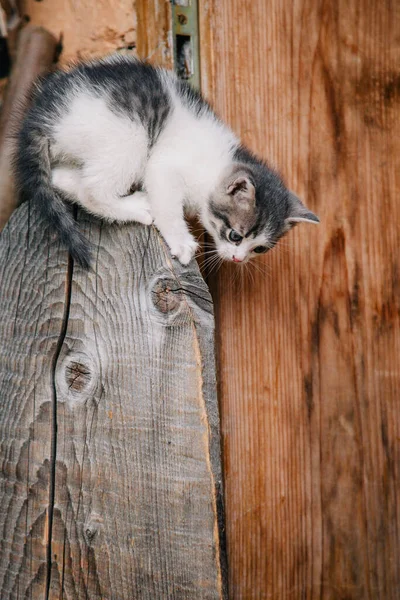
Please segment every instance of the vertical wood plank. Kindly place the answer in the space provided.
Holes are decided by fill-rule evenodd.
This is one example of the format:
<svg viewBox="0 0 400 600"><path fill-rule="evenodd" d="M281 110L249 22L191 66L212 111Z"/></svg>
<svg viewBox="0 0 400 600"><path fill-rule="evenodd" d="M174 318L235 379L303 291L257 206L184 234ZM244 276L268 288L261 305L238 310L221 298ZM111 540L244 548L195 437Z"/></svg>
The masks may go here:
<svg viewBox="0 0 400 600"><path fill-rule="evenodd" d="M299 227L270 254L260 259L263 272L233 285L233 269L226 265L211 282L215 299L219 347L219 375L223 433L230 587L233 599L290 598L396 598L400 587L399 546L399 358L399 149L399 46L396 36L400 23L399 7L390 2L329 3L309 0L256 2L248 3L207 0L201 3L202 85L217 110L252 149L280 167L288 183L322 219L320 228Z"/></svg>
<svg viewBox="0 0 400 600"><path fill-rule="evenodd" d="M172 28L171 5L170 0L152 0L152 3L145 0L135 0L135 6L137 22L137 53L140 58L167 68L173 68Z"/></svg>
<svg viewBox="0 0 400 600"><path fill-rule="evenodd" d="M64 304L66 293L67 254L52 243L50 231L38 225L36 212L28 204L19 213L18 218L12 217L0 237L0 434L0 598L45 598L47 579L50 486L52 477L52 448L54 360L64 325Z"/></svg>

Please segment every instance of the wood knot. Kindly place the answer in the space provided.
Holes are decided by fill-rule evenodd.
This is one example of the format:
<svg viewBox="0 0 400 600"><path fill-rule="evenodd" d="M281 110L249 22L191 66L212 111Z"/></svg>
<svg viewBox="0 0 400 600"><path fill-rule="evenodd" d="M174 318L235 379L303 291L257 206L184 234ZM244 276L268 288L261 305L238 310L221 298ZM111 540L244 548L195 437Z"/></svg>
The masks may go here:
<svg viewBox="0 0 400 600"><path fill-rule="evenodd" d="M146 298L149 305L151 316L161 325L169 327L181 325L191 320L213 327L213 308L212 301L205 283L199 273L188 270L182 270L176 277L174 272L164 269L155 273L153 278L149 283Z"/></svg>
<svg viewBox="0 0 400 600"><path fill-rule="evenodd" d="M182 292L177 285L177 281L166 279L159 279L156 283L152 291L152 299L155 307L162 313L167 313L176 310L180 305L182 301Z"/></svg>
<svg viewBox="0 0 400 600"><path fill-rule="evenodd" d="M86 403L89 399L96 401L97 394L100 393L99 368L95 359L88 353L76 350L70 351L65 347L65 353L63 357L57 365L55 377L56 381L58 402L67 402L72 409Z"/></svg>
<svg viewBox="0 0 400 600"><path fill-rule="evenodd" d="M90 544L94 539L96 535L97 531L97 530L94 526L90 527L87 527L85 531L86 536Z"/></svg>
<svg viewBox="0 0 400 600"><path fill-rule="evenodd" d="M96 513L92 513L89 517L84 526L84 534L86 541L89 546L93 544L96 538L100 533L103 528L103 520L101 516Z"/></svg>
<svg viewBox="0 0 400 600"><path fill-rule="evenodd" d="M92 379L92 374L89 367L83 363L74 361L66 366L66 378L67 384L69 389L79 392L83 391L84 389L88 387Z"/></svg>

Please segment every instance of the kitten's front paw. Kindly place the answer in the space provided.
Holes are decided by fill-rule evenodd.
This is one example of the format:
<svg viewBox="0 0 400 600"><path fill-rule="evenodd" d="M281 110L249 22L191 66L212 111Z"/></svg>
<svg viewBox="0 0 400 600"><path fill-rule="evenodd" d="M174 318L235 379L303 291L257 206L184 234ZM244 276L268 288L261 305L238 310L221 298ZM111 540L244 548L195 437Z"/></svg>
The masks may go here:
<svg viewBox="0 0 400 600"><path fill-rule="evenodd" d="M198 244L193 238L189 238L183 242L171 244L170 248L172 256L178 259L182 265L187 266L194 256L198 248Z"/></svg>
<svg viewBox="0 0 400 600"><path fill-rule="evenodd" d="M151 211L151 207L148 201L147 196L144 192L140 192L138 191L129 196L123 197L122 199L122 203L126 216L126 221L134 221L146 225L151 225L153 221L153 217Z"/></svg>
<svg viewBox="0 0 400 600"><path fill-rule="evenodd" d="M135 211L135 215L134 220L139 223L146 225L151 225L153 222L153 218L150 209L142 208L144 209L138 209Z"/></svg>

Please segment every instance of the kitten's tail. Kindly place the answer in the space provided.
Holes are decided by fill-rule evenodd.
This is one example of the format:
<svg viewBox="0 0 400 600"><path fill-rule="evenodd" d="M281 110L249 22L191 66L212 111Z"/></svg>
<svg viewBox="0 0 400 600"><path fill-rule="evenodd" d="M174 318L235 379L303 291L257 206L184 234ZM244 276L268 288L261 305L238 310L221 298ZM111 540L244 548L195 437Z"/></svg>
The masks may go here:
<svg viewBox="0 0 400 600"><path fill-rule="evenodd" d="M18 145L14 163L17 185L23 201L30 199L35 202L43 217L57 233L59 239L67 248L73 259L86 269L90 268L91 258L90 244L81 232L68 206L63 200L62 195L52 186L51 177L51 167L49 151L49 141L45 133L37 126L24 122L18 138Z"/></svg>

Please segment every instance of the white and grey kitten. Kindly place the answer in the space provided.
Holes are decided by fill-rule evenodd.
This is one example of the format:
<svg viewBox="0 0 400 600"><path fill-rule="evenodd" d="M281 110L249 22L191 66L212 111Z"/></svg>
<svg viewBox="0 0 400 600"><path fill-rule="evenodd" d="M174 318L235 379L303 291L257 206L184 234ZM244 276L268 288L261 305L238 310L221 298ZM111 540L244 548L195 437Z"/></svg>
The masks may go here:
<svg viewBox="0 0 400 600"><path fill-rule="evenodd" d="M170 72L127 57L119 56L80 65L67 72L54 72L39 82L34 91L32 101L21 128L15 160L17 182L23 199L32 198L74 258L85 267L89 267L91 256L90 247L69 210L68 203L75 202L92 214L114 221L135 221L149 226L154 221L175 256L185 265L193 258L197 245L184 220L184 213L196 214L214 240L218 254L225 259L241 263L271 247L298 221L318 222L318 218L293 194L287 190L279 176L244 147L228 127L220 121L200 94Z"/></svg>

